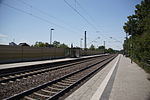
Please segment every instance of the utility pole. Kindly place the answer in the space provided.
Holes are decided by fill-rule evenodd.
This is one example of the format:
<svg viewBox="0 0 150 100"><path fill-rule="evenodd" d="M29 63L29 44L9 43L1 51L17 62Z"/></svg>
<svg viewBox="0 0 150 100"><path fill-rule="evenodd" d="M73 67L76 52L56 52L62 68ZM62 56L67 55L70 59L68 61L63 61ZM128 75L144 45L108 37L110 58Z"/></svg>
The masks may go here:
<svg viewBox="0 0 150 100"><path fill-rule="evenodd" d="M131 32L131 64L133 61L132 62L133 57L133 34Z"/></svg>
<svg viewBox="0 0 150 100"><path fill-rule="evenodd" d="M85 42L84 47L85 45L85 51L87 47L86 35L86 30L85 33Z"/></svg>
<svg viewBox="0 0 150 100"><path fill-rule="evenodd" d="M104 54L105 52L105 40L104 42Z"/></svg>

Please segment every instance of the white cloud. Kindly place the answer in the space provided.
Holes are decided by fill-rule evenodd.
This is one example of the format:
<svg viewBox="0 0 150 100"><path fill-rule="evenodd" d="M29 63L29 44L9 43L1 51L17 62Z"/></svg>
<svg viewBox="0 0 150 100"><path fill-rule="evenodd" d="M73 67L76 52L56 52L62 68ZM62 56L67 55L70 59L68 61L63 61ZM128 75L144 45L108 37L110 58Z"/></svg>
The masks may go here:
<svg viewBox="0 0 150 100"><path fill-rule="evenodd" d="M4 34L1 34L0 32L0 38L7 38L8 36Z"/></svg>

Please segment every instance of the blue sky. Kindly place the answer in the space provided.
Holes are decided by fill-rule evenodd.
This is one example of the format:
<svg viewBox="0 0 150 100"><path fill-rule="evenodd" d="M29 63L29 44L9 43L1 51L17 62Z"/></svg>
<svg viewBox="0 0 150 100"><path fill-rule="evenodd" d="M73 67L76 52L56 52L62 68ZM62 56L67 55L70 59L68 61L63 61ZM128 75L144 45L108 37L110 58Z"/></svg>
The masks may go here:
<svg viewBox="0 0 150 100"><path fill-rule="evenodd" d="M122 45L124 40L125 35L124 31L122 27L127 20L127 16L134 14L135 5L141 2L141 0L64 0L9 0L0 0L0 44L7 44L13 41L16 43L25 42L31 45L35 43L36 41L47 42L49 43L49 39L50 29L52 28L56 29L53 32L53 41L55 40L70 46L72 42L74 45L79 47L81 38L84 38L84 31L87 31L87 40L88 48L93 43L96 47L102 45L103 45L103 41L106 41L106 48L122 49ZM70 8L67 4L68 2L71 6ZM84 42L82 40L82 48ZM72 7L76 10L73 10L71 7Z"/></svg>

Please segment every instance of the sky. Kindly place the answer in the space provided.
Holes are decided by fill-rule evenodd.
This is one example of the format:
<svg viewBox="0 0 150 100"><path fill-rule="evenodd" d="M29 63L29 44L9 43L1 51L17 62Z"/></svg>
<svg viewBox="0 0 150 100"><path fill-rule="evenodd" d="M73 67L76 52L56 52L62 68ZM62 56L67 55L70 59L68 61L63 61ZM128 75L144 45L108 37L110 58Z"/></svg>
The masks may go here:
<svg viewBox="0 0 150 100"><path fill-rule="evenodd" d="M36 41L41 42L48 42L49 44L50 38L50 31L53 27L52 36L52 41L58 41L61 43L66 43L69 47L72 43L76 47L84 47L84 32L87 31L87 45L89 48L92 43L96 47L104 45L104 40L106 48L112 48L118 50L123 49L122 45L125 38L125 33L123 29L123 25L127 20L127 16L134 14L135 6L141 2L141 0L0 0L0 44L4 44L8 45L10 42L14 42L18 44L22 42L25 42L32 46ZM83 40L80 39L83 38Z"/></svg>

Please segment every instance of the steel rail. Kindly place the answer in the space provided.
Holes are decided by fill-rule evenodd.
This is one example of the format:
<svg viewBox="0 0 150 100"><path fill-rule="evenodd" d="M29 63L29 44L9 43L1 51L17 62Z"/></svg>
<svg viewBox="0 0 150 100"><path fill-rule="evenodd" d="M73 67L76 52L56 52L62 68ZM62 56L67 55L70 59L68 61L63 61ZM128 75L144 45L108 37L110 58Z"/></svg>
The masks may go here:
<svg viewBox="0 0 150 100"><path fill-rule="evenodd" d="M85 59L82 61L69 64L65 65L60 66L62 65L60 65L55 67L42 69L37 70L35 70L39 72L34 72L34 70L29 72L30 71L27 72L23 72L25 73L29 73L27 74L15 76L15 75L12 74L11 76L10 74L11 77L12 75L15 77L13 77L1 80L0 79L0 83L5 83L11 81L15 81L16 79L20 79L26 77L35 75L43 73L50 71L51 71L63 68L69 67L75 65L80 64L86 61L93 61L91 60L96 59L98 58L94 58L90 59L86 59L85 61ZM7 76L2 76L4 77L8 77L10 76L9 75ZM22 73L17 73L20 74L24 74ZM32 72L34 73L31 73Z"/></svg>
<svg viewBox="0 0 150 100"><path fill-rule="evenodd" d="M108 55L97 55L99 56L95 56L86 58L87 57L83 58L79 58L71 60L62 61L49 63L49 62L41 64L29 65L20 67L14 68L0 69L0 77L3 77L9 75L21 73L28 72L29 71L43 69L41 68L45 69L45 67L49 67L50 64L54 65L51 67L57 66L57 64L60 65L61 64L72 63L83 60L91 59L92 58L93 59L94 58L106 56Z"/></svg>
<svg viewBox="0 0 150 100"><path fill-rule="evenodd" d="M115 58L113 57L110 59L100 67L93 71L89 73L89 74L78 80L73 84L63 90L58 93L47 99L45 100L56 100L57 99L65 93L70 90L84 80L89 77L96 72L101 69L112 60ZM105 60L104 59L104 61L105 61Z"/></svg>
<svg viewBox="0 0 150 100"><path fill-rule="evenodd" d="M18 94L16 94L5 99L8 100L14 100L19 99L25 96L32 94L32 93L48 86L58 82L59 81L63 80L64 79L73 75L83 71L91 67L101 63L107 60L109 60L100 67L90 73L82 79L81 79L77 81L73 84L63 90L58 93L57 93L53 96L47 99L49 100L53 100L57 98L64 93L66 92L64 91L67 91L83 80L94 73L98 70L103 67L108 63L114 58L116 57L114 56L110 56L112 57L108 59L108 57L102 60L101 61L94 64L90 65L85 68L83 68L77 71L75 71L66 75L62 76L61 78L57 79L51 81L38 86L25 91Z"/></svg>

